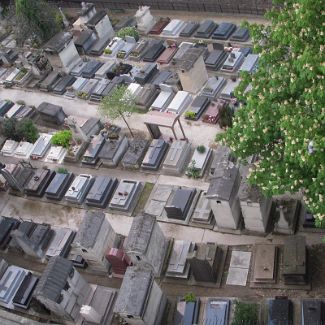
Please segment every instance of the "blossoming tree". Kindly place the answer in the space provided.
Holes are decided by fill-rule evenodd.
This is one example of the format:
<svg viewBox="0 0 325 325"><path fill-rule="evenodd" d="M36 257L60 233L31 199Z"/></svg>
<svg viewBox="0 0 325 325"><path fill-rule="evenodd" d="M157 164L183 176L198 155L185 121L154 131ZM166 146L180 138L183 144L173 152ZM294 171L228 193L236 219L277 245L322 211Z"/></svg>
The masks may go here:
<svg viewBox="0 0 325 325"><path fill-rule="evenodd" d="M325 186L325 94L324 89L325 83L324 18L325 14L322 0L280 0L281 9L273 8L267 15L271 22L270 26L254 25L249 26L254 46L254 52L260 54L258 69L254 74L243 73L241 85L236 89L236 95L244 103L236 113L233 122L233 126L217 137L217 141L228 145L237 157L244 159L252 155L259 155L259 160L251 170L249 177L250 182L259 186L267 196L289 193L301 192L307 206L316 217L316 225L325 227L325 204L324 200Z"/></svg>

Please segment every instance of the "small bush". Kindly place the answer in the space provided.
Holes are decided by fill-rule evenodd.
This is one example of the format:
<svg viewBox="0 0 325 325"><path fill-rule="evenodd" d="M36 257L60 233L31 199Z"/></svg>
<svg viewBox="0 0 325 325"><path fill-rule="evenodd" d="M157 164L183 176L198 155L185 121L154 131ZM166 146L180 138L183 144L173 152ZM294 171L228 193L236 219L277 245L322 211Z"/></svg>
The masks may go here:
<svg viewBox="0 0 325 325"><path fill-rule="evenodd" d="M58 169L57 167L57 173L62 174L68 174L68 170L67 169L63 167L59 167Z"/></svg>
<svg viewBox="0 0 325 325"><path fill-rule="evenodd" d="M186 119L195 120L196 116L195 112L189 111L188 110L185 114L185 117Z"/></svg>
<svg viewBox="0 0 325 325"><path fill-rule="evenodd" d="M195 160L192 160L190 166L189 165L186 171L186 175L187 175L191 178L192 178L196 179L200 177L200 169L196 167L196 163Z"/></svg>
<svg viewBox="0 0 325 325"><path fill-rule="evenodd" d="M107 48L105 49L104 50L104 54L108 55L112 54L112 50Z"/></svg>
<svg viewBox="0 0 325 325"><path fill-rule="evenodd" d="M257 304L253 303L245 303L237 301L235 303L235 307L234 318L232 324L233 325L257 325L258 323L258 311Z"/></svg>
<svg viewBox="0 0 325 325"><path fill-rule="evenodd" d="M121 29L120 29L117 34L117 36L123 39L125 39L125 36L129 36L134 37L137 42L139 39L139 34L136 28L134 27L126 27Z"/></svg>
<svg viewBox="0 0 325 325"><path fill-rule="evenodd" d="M51 140L51 143L54 145L63 146L61 147L67 148L70 146L70 142L72 138L72 134L70 130L62 130L64 131L60 131L54 134Z"/></svg>
<svg viewBox="0 0 325 325"><path fill-rule="evenodd" d="M202 154L206 152L206 147L203 145L199 145L196 149L199 153L203 153Z"/></svg>
<svg viewBox="0 0 325 325"><path fill-rule="evenodd" d="M185 294L184 298L185 302L196 302L196 296L192 293L188 293L186 294Z"/></svg>

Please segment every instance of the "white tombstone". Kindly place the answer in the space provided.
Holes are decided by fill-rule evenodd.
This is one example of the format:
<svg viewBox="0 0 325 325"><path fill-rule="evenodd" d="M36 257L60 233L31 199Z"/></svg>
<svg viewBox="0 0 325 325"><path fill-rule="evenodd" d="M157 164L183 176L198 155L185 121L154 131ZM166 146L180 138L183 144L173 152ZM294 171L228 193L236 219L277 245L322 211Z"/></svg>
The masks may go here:
<svg viewBox="0 0 325 325"><path fill-rule="evenodd" d="M137 28L139 32L146 34L150 31L155 24L155 18L151 15L149 6L140 6L138 10L135 15L136 20L137 24Z"/></svg>

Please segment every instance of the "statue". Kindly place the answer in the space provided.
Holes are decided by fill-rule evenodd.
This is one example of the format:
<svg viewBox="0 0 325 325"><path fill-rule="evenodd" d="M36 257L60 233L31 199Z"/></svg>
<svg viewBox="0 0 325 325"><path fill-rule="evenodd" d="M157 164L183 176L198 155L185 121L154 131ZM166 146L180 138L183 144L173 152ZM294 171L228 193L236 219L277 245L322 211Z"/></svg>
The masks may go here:
<svg viewBox="0 0 325 325"><path fill-rule="evenodd" d="M151 15L149 6L140 6L138 10L135 15L135 16L137 23L137 28L139 32L146 34L150 31L155 24L156 22L153 16Z"/></svg>

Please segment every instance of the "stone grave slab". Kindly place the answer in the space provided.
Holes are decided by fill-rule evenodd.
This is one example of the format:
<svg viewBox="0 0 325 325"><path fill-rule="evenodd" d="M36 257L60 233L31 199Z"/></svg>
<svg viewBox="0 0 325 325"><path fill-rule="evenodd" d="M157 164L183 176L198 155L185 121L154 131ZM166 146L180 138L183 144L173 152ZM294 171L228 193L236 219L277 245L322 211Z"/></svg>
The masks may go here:
<svg viewBox="0 0 325 325"><path fill-rule="evenodd" d="M229 285L235 285L246 286L247 278L249 270L251 256L251 252L237 251L232 251L231 259L226 284Z"/></svg>
<svg viewBox="0 0 325 325"><path fill-rule="evenodd" d="M228 272L228 275L226 283L227 285L231 285L246 286L247 279L248 275L248 269L234 268L230 268Z"/></svg>

